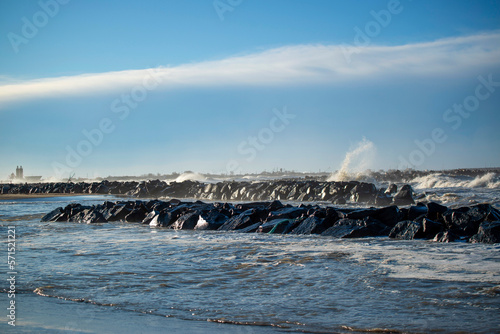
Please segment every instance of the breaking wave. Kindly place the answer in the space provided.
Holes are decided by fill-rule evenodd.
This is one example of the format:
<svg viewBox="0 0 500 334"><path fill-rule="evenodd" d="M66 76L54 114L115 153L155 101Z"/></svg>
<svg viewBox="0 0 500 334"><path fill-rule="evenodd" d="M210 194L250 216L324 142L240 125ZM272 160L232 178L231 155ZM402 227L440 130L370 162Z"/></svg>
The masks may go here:
<svg viewBox="0 0 500 334"><path fill-rule="evenodd" d="M414 178L411 182L416 189L445 188L486 188L493 189L500 188L500 177L495 173L489 173L472 178L470 177L466 178L459 178L440 173L436 173Z"/></svg>
<svg viewBox="0 0 500 334"><path fill-rule="evenodd" d="M187 172L178 176L175 180L175 182L181 182L189 180L194 181L204 181L207 179L204 175L197 173L191 172Z"/></svg>
<svg viewBox="0 0 500 334"><path fill-rule="evenodd" d="M370 176L371 172L367 169L371 166L375 156L376 150L374 143L364 138L353 150L347 152L341 167L337 172L332 174L328 179L328 181L341 181L362 180L367 181L371 180Z"/></svg>

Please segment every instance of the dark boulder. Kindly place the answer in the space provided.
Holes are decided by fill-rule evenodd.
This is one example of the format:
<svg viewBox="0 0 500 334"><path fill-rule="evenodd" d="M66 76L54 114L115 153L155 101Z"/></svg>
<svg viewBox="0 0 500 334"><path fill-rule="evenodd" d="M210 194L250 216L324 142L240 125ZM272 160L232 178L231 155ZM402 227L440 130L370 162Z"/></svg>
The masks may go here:
<svg viewBox="0 0 500 334"><path fill-rule="evenodd" d="M424 218L422 224L423 228L422 231L424 235L425 238L429 239L433 239L438 233L443 232L444 228L443 224L434 221L426 218Z"/></svg>
<svg viewBox="0 0 500 334"><path fill-rule="evenodd" d="M149 223L149 226L154 227L169 227L173 222L172 216L170 212L169 212L165 210L161 211L153 217Z"/></svg>
<svg viewBox="0 0 500 334"><path fill-rule="evenodd" d="M247 210L240 214L232 217L227 220L218 230L223 231L235 230L242 229L254 224L261 222L263 214L267 214L267 211L254 208Z"/></svg>
<svg viewBox="0 0 500 334"><path fill-rule="evenodd" d="M194 228L196 230L215 230L221 227L229 218L217 210L214 209L200 215L196 225Z"/></svg>
<svg viewBox="0 0 500 334"><path fill-rule="evenodd" d="M93 192L93 193L102 194L107 194L111 191L110 190L106 185L101 183L102 184L99 184Z"/></svg>
<svg viewBox="0 0 500 334"><path fill-rule="evenodd" d="M58 207L41 218L41 221L44 222L53 222L57 221L58 218L64 215L64 212L62 207Z"/></svg>
<svg viewBox="0 0 500 334"><path fill-rule="evenodd" d="M270 211L269 216L268 215L267 220L284 219L290 219L297 218L301 216L306 213L307 210L305 208L289 207L285 207L279 209L275 211Z"/></svg>
<svg viewBox="0 0 500 334"><path fill-rule="evenodd" d="M146 215L146 217L142 220L142 224L147 224L148 226L153 219L153 218L159 214L159 212L155 210L154 210L150 212Z"/></svg>
<svg viewBox="0 0 500 334"><path fill-rule="evenodd" d="M401 217L400 212L397 206L388 206L390 207L379 208L375 208L361 209L348 212L344 213L342 218L352 219L357 220L361 220L370 217L377 220L390 227L394 227Z"/></svg>
<svg viewBox="0 0 500 334"><path fill-rule="evenodd" d="M394 206L390 206L378 209L372 214L369 216L371 217L378 220L387 226L391 228L395 226L400 220L401 219L401 215L400 211L398 207L393 205Z"/></svg>
<svg viewBox="0 0 500 334"><path fill-rule="evenodd" d="M270 211L275 211L280 209L284 207L284 205L278 200L276 200L272 202L267 206L267 210Z"/></svg>
<svg viewBox="0 0 500 334"><path fill-rule="evenodd" d="M375 205L380 207L383 206L387 206L391 204L393 200L391 196L389 194L382 192L380 192L376 195L375 200Z"/></svg>
<svg viewBox="0 0 500 334"><path fill-rule="evenodd" d="M279 228L279 226L282 226L283 230L288 226L293 219L278 219L270 221L264 223L259 226L256 232L261 233L270 233L272 230L274 234Z"/></svg>
<svg viewBox="0 0 500 334"><path fill-rule="evenodd" d="M250 233L257 232L257 231L261 225L261 222L258 222L251 225L241 229L238 229L238 232L243 233Z"/></svg>
<svg viewBox="0 0 500 334"><path fill-rule="evenodd" d="M422 204L419 203L415 206L411 206L408 211L408 220L417 220L417 218L422 217L422 218L426 216L428 212L428 210L426 206Z"/></svg>
<svg viewBox="0 0 500 334"><path fill-rule="evenodd" d="M296 227L289 233L292 234L317 234L322 233L325 229L323 225L323 223L324 219L316 217L317 216L310 216L304 220Z"/></svg>
<svg viewBox="0 0 500 334"><path fill-rule="evenodd" d="M349 219L347 218L341 219L334 223L334 225L325 230L322 234L324 236L329 236L339 238L353 238L370 237L386 235L389 231L386 225L377 220L372 218L367 217L363 219Z"/></svg>
<svg viewBox="0 0 500 334"><path fill-rule="evenodd" d="M393 204L403 206L408 205L415 204L413 197L413 190L411 186L407 184L405 184L394 197L393 200Z"/></svg>
<svg viewBox="0 0 500 334"><path fill-rule="evenodd" d="M375 202L375 198L377 195L377 190L374 184L361 182L363 183L361 183L357 184L350 192L351 192L351 201L357 203L373 203Z"/></svg>
<svg viewBox="0 0 500 334"><path fill-rule="evenodd" d="M479 225L491 215L496 215L497 210L488 204L480 204L470 207L463 207L455 209L451 209L442 214L443 220L449 230L458 235L469 237L477 233L479 228Z"/></svg>
<svg viewBox="0 0 500 334"><path fill-rule="evenodd" d="M385 193L391 195L389 194L393 194L397 193L398 189L397 190L397 185L395 184L390 184L386 190L385 189Z"/></svg>
<svg viewBox="0 0 500 334"><path fill-rule="evenodd" d="M446 231L444 232L440 232L434 237L433 241L438 242L446 242L444 243L452 242L459 239L459 237L452 232L450 231Z"/></svg>
<svg viewBox="0 0 500 334"><path fill-rule="evenodd" d="M469 241L473 243L479 243L478 242L491 244L494 243L500 243L500 221L488 222L487 221L480 224L478 231L478 233L472 236Z"/></svg>
<svg viewBox="0 0 500 334"><path fill-rule="evenodd" d="M377 209L373 208L370 208L366 209L362 209L351 211L347 213L343 214L343 218L358 220L360 220L366 217L368 217L375 214L377 211Z"/></svg>
<svg viewBox="0 0 500 334"><path fill-rule="evenodd" d="M119 204L121 205L116 205L115 207L108 211L104 215L105 219L108 221L124 221L126 216L131 212L131 209L124 204Z"/></svg>
<svg viewBox="0 0 500 334"><path fill-rule="evenodd" d="M396 224L389 234L389 238L394 238L407 240L411 240L424 237L422 224L409 220L405 220L407 221L402 221Z"/></svg>
<svg viewBox="0 0 500 334"><path fill-rule="evenodd" d="M332 204L341 205L343 205L347 203L346 199L341 195L335 195L331 200Z"/></svg>
<svg viewBox="0 0 500 334"><path fill-rule="evenodd" d="M146 217L147 213L145 209L146 208L135 208L126 215L124 220L127 222L142 222Z"/></svg>
<svg viewBox="0 0 500 334"><path fill-rule="evenodd" d="M172 229L182 230L193 229L197 225L199 218L199 212L191 212L186 214L179 217L171 226Z"/></svg>
<svg viewBox="0 0 500 334"><path fill-rule="evenodd" d="M95 208L91 208L89 209L85 209L79 212L75 215L74 216L69 218L69 221L79 223L90 224L99 223L103 223L107 222L107 221L101 212Z"/></svg>
<svg viewBox="0 0 500 334"><path fill-rule="evenodd" d="M361 229L363 225L362 220L356 219L343 218L339 220L331 227L322 232L320 235L333 237L338 238L342 238L351 233L355 230Z"/></svg>
<svg viewBox="0 0 500 334"><path fill-rule="evenodd" d="M427 218L428 218L435 221L441 220L441 215L449 209L447 207L434 202L430 202L426 205L428 210L427 214Z"/></svg>
<svg viewBox="0 0 500 334"><path fill-rule="evenodd" d="M287 233L298 225L297 221L299 220L297 219L276 219L265 223L270 225L267 226L272 226L272 228L266 233L273 234L285 234ZM264 232L265 228L264 227L258 232Z"/></svg>

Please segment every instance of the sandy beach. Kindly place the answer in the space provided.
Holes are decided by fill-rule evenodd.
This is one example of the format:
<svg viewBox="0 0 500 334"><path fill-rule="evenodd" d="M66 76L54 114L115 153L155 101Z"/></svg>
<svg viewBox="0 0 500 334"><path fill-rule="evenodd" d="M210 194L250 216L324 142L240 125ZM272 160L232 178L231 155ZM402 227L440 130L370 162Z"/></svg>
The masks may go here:
<svg viewBox="0 0 500 334"><path fill-rule="evenodd" d="M85 196L90 196L93 194L85 194L63 193L43 193L41 194L0 194L0 200L11 200L24 199L28 199L32 198L33 199L40 198L61 197ZM101 195L99 194L99 196L103 196Z"/></svg>

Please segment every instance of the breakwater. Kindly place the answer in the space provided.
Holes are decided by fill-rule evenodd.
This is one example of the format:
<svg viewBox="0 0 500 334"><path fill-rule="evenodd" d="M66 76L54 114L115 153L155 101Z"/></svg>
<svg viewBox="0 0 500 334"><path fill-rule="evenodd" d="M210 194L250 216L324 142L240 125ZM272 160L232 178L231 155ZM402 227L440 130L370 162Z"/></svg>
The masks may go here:
<svg viewBox="0 0 500 334"><path fill-rule="evenodd" d="M311 201L326 201L335 204L360 203L379 206L396 205L410 205L415 203L414 198L415 193L409 185L404 185L399 188L393 183L387 188L378 188L372 183L354 181L344 182L333 182L310 180L280 180L245 182L228 182L206 183L188 180L181 182L167 182L158 180L134 182L106 181L88 183L84 182L17 184L6 184L0 185L0 194L56 194L60 193L75 194L100 194L123 195L140 198L191 198L209 200L234 201L265 201L270 200Z"/></svg>
<svg viewBox="0 0 500 334"><path fill-rule="evenodd" d="M225 203L185 202L175 199L167 201L156 200L144 201L107 201L102 204L87 207L77 203L55 209L43 217L41 221L85 223L89 224L115 222L139 223L153 227L181 230L204 230L233 231L250 233L291 234L319 234L325 236L340 238L355 238L381 236L402 239L430 239L441 242L463 241L489 243L500 243L500 211L488 204L482 204L452 209L433 202L402 208L394 205L380 208L343 208L327 207L309 204L302 204L295 206L278 201L241 203L237 204Z"/></svg>

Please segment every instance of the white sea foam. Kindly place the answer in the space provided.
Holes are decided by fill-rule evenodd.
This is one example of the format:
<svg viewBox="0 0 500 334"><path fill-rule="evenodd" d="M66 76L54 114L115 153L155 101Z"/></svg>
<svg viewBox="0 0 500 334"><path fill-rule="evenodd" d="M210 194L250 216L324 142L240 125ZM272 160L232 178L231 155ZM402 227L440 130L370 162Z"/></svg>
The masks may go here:
<svg viewBox="0 0 500 334"><path fill-rule="evenodd" d="M189 180L194 181L204 181L207 179L204 175L197 173L191 172L187 172L182 174L175 179L175 182L181 182Z"/></svg>
<svg viewBox="0 0 500 334"><path fill-rule="evenodd" d="M487 188L491 189L500 188L500 179L498 175L494 173L489 173L473 178L459 178L440 173L435 173L424 176L415 178L411 182L416 189L445 188Z"/></svg>

